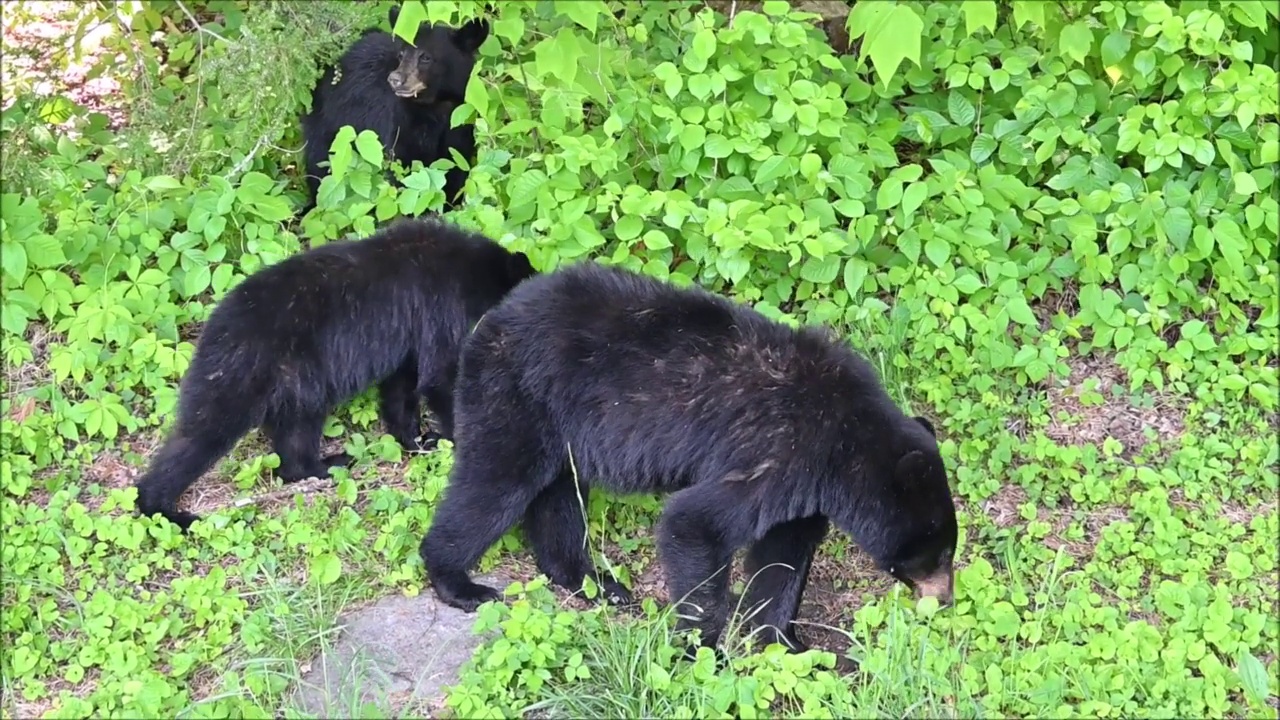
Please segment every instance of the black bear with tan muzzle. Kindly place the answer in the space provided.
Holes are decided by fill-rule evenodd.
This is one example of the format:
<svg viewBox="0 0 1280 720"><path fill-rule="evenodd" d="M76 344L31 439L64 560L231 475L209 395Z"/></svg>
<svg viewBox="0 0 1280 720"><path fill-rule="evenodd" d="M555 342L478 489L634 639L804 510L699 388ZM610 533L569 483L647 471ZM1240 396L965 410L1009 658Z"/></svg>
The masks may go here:
<svg viewBox="0 0 1280 720"><path fill-rule="evenodd" d="M476 51L489 35L489 22L477 18L457 28L440 25L420 25L413 45L384 30L368 29L322 77L313 92L311 111L302 118L305 165L310 198L301 215L314 208L320 183L330 170L319 163L327 162L332 141L343 125L374 132L392 157L408 168L414 159L426 166L440 158L451 158L450 147L458 151L469 163L474 162L476 151L473 125L450 127L452 111L464 101L466 88L474 68ZM445 210L456 206L467 177L466 171L456 167L446 172ZM393 28L400 8L392 6L388 19Z"/></svg>

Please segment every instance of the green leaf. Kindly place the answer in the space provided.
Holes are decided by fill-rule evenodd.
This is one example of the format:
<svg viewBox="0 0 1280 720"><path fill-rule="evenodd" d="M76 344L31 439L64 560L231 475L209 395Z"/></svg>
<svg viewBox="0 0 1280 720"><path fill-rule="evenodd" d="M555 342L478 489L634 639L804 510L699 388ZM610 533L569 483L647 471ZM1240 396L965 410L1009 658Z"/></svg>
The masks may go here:
<svg viewBox="0 0 1280 720"><path fill-rule="evenodd" d="M1169 208L1161 219L1161 224L1170 240L1180 248L1184 247L1191 234L1194 223L1190 213L1184 208Z"/></svg>
<svg viewBox="0 0 1280 720"><path fill-rule="evenodd" d="M876 200L878 209L882 211L888 210L897 205L903 196L903 184L900 178L892 177L886 179L877 192Z"/></svg>
<svg viewBox="0 0 1280 720"><path fill-rule="evenodd" d="M1261 661L1246 649L1241 648L1237 660L1237 673L1240 677L1241 685L1251 702L1260 707L1264 705L1269 692L1269 683L1267 671Z"/></svg>
<svg viewBox="0 0 1280 720"><path fill-rule="evenodd" d="M980 290L983 286L982 280L975 274L971 272L966 272L957 277L953 283L954 287L963 294L970 295Z"/></svg>
<svg viewBox="0 0 1280 720"><path fill-rule="evenodd" d="M683 85L683 77L676 66L667 60L657 65L653 70L654 77L663 83L663 91L669 98L674 99L679 93Z"/></svg>
<svg viewBox="0 0 1280 720"><path fill-rule="evenodd" d="M782 176L787 170L787 164L788 158L781 155L773 155L762 162L757 170L754 182L757 186L760 186L773 181Z"/></svg>
<svg viewBox="0 0 1280 720"><path fill-rule="evenodd" d="M1064 55L1073 59L1078 63L1082 64L1092 48L1093 38L1092 33L1084 22L1080 21L1066 26L1062 30L1059 37L1059 47Z"/></svg>
<svg viewBox="0 0 1280 720"><path fill-rule="evenodd" d="M378 137L372 130L363 130L355 137L355 144L358 154L366 161L376 166L381 166L384 159L384 150Z"/></svg>
<svg viewBox="0 0 1280 720"><path fill-rule="evenodd" d="M27 259L34 267L42 269L58 267L67 263L62 244L56 237L46 234L38 234L27 239L24 243L26 249Z"/></svg>
<svg viewBox="0 0 1280 720"><path fill-rule="evenodd" d="M909 215L917 210L924 202L928 195L928 189L924 182L914 182L906 187L902 197L901 206L905 214Z"/></svg>
<svg viewBox="0 0 1280 720"><path fill-rule="evenodd" d="M713 84L711 78L707 75L699 72L688 79L687 86L690 93L700 100L704 100L712 94L713 90Z"/></svg>
<svg viewBox="0 0 1280 720"><path fill-rule="evenodd" d="M1013 0L1013 15L1014 25L1020 29L1027 23L1033 23L1040 28L1045 28L1045 0Z"/></svg>
<svg viewBox="0 0 1280 720"><path fill-rule="evenodd" d="M997 150L998 144L995 138L991 135L985 132L979 134L975 137L970 149L970 158L976 164L982 164Z"/></svg>
<svg viewBox="0 0 1280 720"><path fill-rule="evenodd" d="M1010 319L1015 322L1024 325L1036 325L1036 319L1025 299L1020 294L1007 298L1005 306L1009 314Z"/></svg>
<svg viewBox="0 0 1280 720"><path fill-rule="evenodd" d="M706 142L707 135L704 127L700 125L691 124L684 127L679 136L679 144L687 151L702 147Z"/></svg>
<svg viewBox="0 0 1280 720"><path fill-rule="evenodd" d="M633 215L625 215L616 222L615 229L615 233L619 240L626 242L634 239L639 236L644 226L644 222L640 217Z"/></svg>
<svg viewBox="0 0 1280 720"><path fill-rule="evenodd" d="M525 25L523 18L512 14L508 14L504 17L493 21L492 26L494 35L505 40L512 45L516 45L524 35Z"/></svg>
<svg viewBox="0 0 1280 720"><path fill-rule="evenodd" d="M193 268L184 274L183 278L182 289L184 296L189 298L197 296L202 293L209 287L211 280L211 271L208 265L201 265Z"/></svg>
<svg viewBox="0 0 1280 720"><path fill-rule="evenodd" d="M143 187L154 192L158 192L178 189L182 187L181 183L175 177L167 175L157 175L145 179L142 183Z"/></svg>
<svg viewBox="0 0 1280 720"><path fill-rule="evenodd" d="M579 25L588 30L594 36L597 29L598 16L604 8L602 2L585 0L556 0L554 4L555 12L569 18Z"/></svg>
<svg viewBox="0 0 1280 720"><path fill-rule="evenodd" d="M920 65L921 39L924 33L923 22L914 9L905 5L893 5L878 14L876 24L866 30L866 37L862 46L863 56L869 56L883 87L887 88L904 59ZM875 5L879 3L858 3L855 8L865 5Z"/></svg>
<svg viewBox="0 0 1280 720"><path fill-rule="evenodd" d="M535 201L539 191L544 187L548 180L547 176L542 170L532 169L519 174L510 176L507 183L508 207L514 208L529 204Z"/></svg>
<svg viewBox="0 0 1280 720"><path fill-rule="evenodd" d="M997 15L997 6L995 0L969 0L961 5L965 16L966 32L970 36L979 28L986 27L992 32L996 31Z"/></svg>
<svg viewBox="0 0 1280 720"><path fill-rule="evenodd" d="M1244 171L1233 174L1234 186L1235 192L1241 195L1250 196L1256 194L1259 190L1258 186L1252 175Z"/></svg>
<svg viewBox="0 0 1280 720"><path fill-rule="evenodd" d="M704 149L705 157L718 159L727 157L733 152L733 146L731 141L723 135L718 134L711 134L707 139Z"/></svg>
<svg viewBox="0 0 1280 720"><path fill-rule="evenodd" d="M998 92L1009 86L1011 78L1009 73L1004 68L999 68L992 71L988 79L989 84L993 91Z"/></svg>
<svg viewBox="0 0 1280 720"><path fill-rule="evenodd" d="M976 120L976 110L972 103L958 90L951 90L948 100L948 111L951 119L956 125L963 126L969 126Z"/></svg>
<svg viewBox="0 0 1280 720"><path fill-rule="evenodd" d="M1131 44L1129 34L1119 30L1114 30L1104 39L1101 48L1101 56L1104 66L1113 66L1119 63L1128 54Z"/></svg>
<svg viewBox="0 0 1280 720"><path fill-rule="evenodd" d="M841 258L836 255L828 255L822 258L809 256L800 269L800 275L802 279L820 285L830 284L839 275Z"/></svg>
<svg viewBox="0 0 1280 720"><path fill-rule="evenodd" d="M312 558L310 565L310 576L321 585L329 585L336 581L341 576L342 566L340 558L333 554L327 553Z"/></svg>
<svg viewBox="0 0 1280 720"><path fill-rule="evenodd" d="M711 29L703 28L695 34L688 51L684 53L681 59L686 68L696 73L705 72L709 59L715 54L717 42L715 35Z"/></svg>
<svg viewBox="0 0 1280 720"><path fill-rule="evenodd" d="M427 11L422 0L407 0L401 4L396 22L392 29L392 33L407 42L412 43L415 39L420 25L425 22L429 22Z"/></svg>
<svg viewBox="0 0 1280 720"><path fill-rule="evenodd" d="M946 263L950 256L950 245L946 241L936 236L925 243L924 250L926 257L938 267L942 267Z"/></svg>
<svg viewBox="0 0 1280 720"><path fill-rule="evenodd" d="M860 258L856 257L851 257L846 262L844 272L844 283L846 291L852 296L862 292L863 286L868 273L868 263Z"/></svg>
<svg viewBox="0 0 1280 720"><path fill-rule="evenodd" d="M7 275L16 283L20 283L25 280L27 264L27 256L25 248L19 243L6 241L0 249L0 266Z"/></svg>

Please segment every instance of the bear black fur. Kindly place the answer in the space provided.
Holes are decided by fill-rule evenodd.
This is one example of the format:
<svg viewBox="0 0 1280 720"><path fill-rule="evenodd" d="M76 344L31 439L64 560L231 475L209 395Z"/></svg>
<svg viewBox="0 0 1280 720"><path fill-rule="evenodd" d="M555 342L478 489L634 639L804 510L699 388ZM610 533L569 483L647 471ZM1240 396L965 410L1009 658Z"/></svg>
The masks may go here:
<svg viewBox="0 0 1280 720"><path fill-rule="evenodd" d="M687 598L679 626L701 628L702 644L714 648L727 621L728 566L736 549L748 544L749 607L770 600L755 619L766 639L804 650L792 627L814 553L832 523L852 536L882 568L920 593L950 603L958 522L932 425L906 415L892 402L867 362L819 328L791 329L750 309L699 289L681 289L638 274L584 262L528 280L491 311L463 346L455 390L455 460L446 492L419 550L439 599L468 611L500 594L469 579L469 569L520 518L540 569L556 584L575 591L589 575L612 602L631 602L625 587L592 571L581 510L592 482L618 492L671 492L655 537L673 603Z"/></svg>
<svg viewBox="0 0 1280 720"><path fill-rule="evenodd" d="M451 112L462 102L475 62L475 54L490 32L487 20L473 20L456 29L440 25L421 25L413 46L389 32L370 28L341 57L336 68L328 68L313 91L311 111L301 121L305 143L304 154L310 199L300 215L306 215L315 205L320 183L330 170L319 163L327 161L330 147L340 127L350 125L358 132L372 129L391 154L407 168L414 159L427 165L441 158L450 158L449 148L454 148L472 163L476 155L473 125L450 127ZM453 208L466 181L468 172L456 167L446 172L445 209ZM388 14L393 28L400 10L394 5Z"/></svg>
<svg viewBox="0 0 1280 720"><path fill-rule="evenodd" d="M398 221L364 240L351 239L319 246L257 271L231 290L210 314L181 384L175 426L138 483L137 507L144 515L157 513L186 529L198 517L175 508L180 495L253 428L262 426L281 462L276 474L288 483L312 476L328 477L328 467L350 463L345 453L321 459L319 446L326 418L335 406L379 382L380 414L387 430L407 450L419 448L419 393L437 419L439 437L452 438L452 387L460 345L475 323L512 288L534 272L525 254L510 252L489 238L434 220ZM435 443L429 434L422 447Z"/></svg>

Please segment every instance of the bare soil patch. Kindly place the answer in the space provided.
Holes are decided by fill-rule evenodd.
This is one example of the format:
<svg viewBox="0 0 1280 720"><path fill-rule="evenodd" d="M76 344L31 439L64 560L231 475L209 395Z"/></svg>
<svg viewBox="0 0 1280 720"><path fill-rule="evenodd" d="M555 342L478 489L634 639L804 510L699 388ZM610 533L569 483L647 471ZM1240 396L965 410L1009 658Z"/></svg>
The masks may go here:
<svg viewBox="0 0 1280 720"><path fill-rule="evenodd" d="M1049 388L1050 422L1045 434L1057 443L1077 446L1090 445L1100 446L1108 437L1119 441L1123 445L1122 457L1128 459L1149 442L1146 429L1154 430L1156 441L1163 443L1177 439L1184 430L1185 409L1169 396L1158 396L1150 406L1140 406L1127 397L1127 374L1112 358L1105 356L1084 356L1069 358L1070 375L1068 379ZM1086 396L1096 394L1091 400Z"/></svg>
<svg viewBox="0 0 1280 720"><path fill-rule="evenodd" d="M124 100L121 94L119 81L105 72L90 78L92 70L104 61L103 41L114 28L105 23L88 25L82 39L77 43L75 37L79 15L88 9L83 3L63 2L34 2L29 4L35 17L27 21L14 22L12 9L7 10L0 49L5 57L4 70L7 87L16 76L30 79L30 90L38 97L63 96L90 111L104 113L111 129L119 129L125 122ZM3 100L3 106L6 110L15 100L11 89Z"/></svg>
<svg viewBox="0 0 1280 720"><path fill-rule="evenodd" d="M850 53L851 46L845 24L851 9L850 4L841 0L794 0L791 4L793 10L818 14L822 18L816 24L824 33L833 49L838 53ZM739 13L745 11L761 12L762 2L758 0L706 0L705 5L722 14L732 23L732 19Z"/></svg>

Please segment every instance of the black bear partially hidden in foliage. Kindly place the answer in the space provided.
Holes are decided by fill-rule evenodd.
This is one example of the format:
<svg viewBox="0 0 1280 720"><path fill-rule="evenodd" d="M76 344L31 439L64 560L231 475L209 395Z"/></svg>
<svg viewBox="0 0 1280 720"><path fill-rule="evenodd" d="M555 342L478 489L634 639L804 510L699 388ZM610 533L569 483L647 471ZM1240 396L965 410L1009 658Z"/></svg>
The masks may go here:
<svg viewBox="0 0 1280 720"><path fill-rule="evenodd" d="M437 420L440 437L453 438L452 389L461 343L478 320L512 288L535 272L524 254L510 252L489 238L432 220L402 220L363 240L346 240L316 247L259 270L231 290L209 316L181 384L175 426L138 482L137 508L144 514L159 513L185 529L198 517L176 509L179 496L253 428L262 426L281 462L276 474L288 483L312 476L327 477L329 467L351 462L344 453L321 459L319 447L326 418L336 405L379 382L380 414L388 432L406 449L418 449L420 393ZM429 434L422 447L435 442Z"/></svg>
<svg viewBox="0 0 1280 720"><path fill-rule="evenodd" d="M768 601L755 619L766 639L803 649L792 627L814 553L831 524L850 534L881 568L920 593L950 603L957 528L955 509L933 429L926 419L908 417L891 401L868 363L819 328L791 329L750 309L699 289L679 289L654 279L588 262L530 279L489 312L462 349L455 393L455 459L447 490L419 550L435 592L443 602L469 611L500 594L469 579L469 569L520 518L540 569L556 584L575 591L589 575L614 602L630 602L629 592L614 580L595 575L585 544L582 514L591 482L618 492L672 492L657 528L656 541L673 603L683 600L681 628L699 627L703 645L715 646L727 620L728 565L736 548L748 545L749 606Z"/></svg>
<svg viewBox="0 0 1280 720"><path fill-rule="evenodd" d="M439 25L421 25L413 46L389 32L369 29L343 54L335 68L328 69L314 89L311 112L302 118L306 172L311 198L301 214L313 209L321 180L330 172L319 164L328 160L329 149L340 127L350 125L358 132L369 129L377 134L384 147L407 168L414 159L427 165L441 158L450 158L451 146L473 163L476 151L473 125L450 127L451 112L462 102L475 62L475 54L490 32L487 21L474 19L457 29ZM456 166L446 173L446 210L455 206L468 174ZM393 28L399 13L398 5L388 12Z"/></svg>

